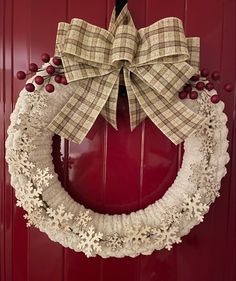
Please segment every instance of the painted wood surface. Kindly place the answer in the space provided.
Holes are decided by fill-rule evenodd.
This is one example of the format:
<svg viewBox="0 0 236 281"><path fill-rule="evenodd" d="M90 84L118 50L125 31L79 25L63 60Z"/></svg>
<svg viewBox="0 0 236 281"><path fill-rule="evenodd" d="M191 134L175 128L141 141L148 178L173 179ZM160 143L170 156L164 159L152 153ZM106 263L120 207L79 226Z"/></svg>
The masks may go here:
<svg viewBox="0 0 236 281"><path fill-rule="evenodd" d="M27 69L29 62L40 63L40 53L47 52L53 54L57 25L58 21L68 21L74 17L82 18L100 27L107 28L114 4L113 0L62 0L58 1L0 0L0 150L0 213L1 231L0 235L1 281L76 281L187 281L231 281L235 280L235 191L235 145L235 102L236 92L228 93L224 91L223 86L227 81L235 85L236 72L235 65L236 58L235 53L235 0L175 0L129 0L129 8L137 27L144 27L166 16L176 16L183 20L187 36L201 36L201 65L212 70L219 70L221 74L221 82L218 87L219 93L226 106L228 119L231 162L228 165L228 173L222 183L221 196L212 207L204 222L192 230L191 234L183 238L183 243L174 247L170 253L166 250L155 252L150 256L140 256L136 258L104 259L99 257L87 259L84 255L62 247L48 239L46 235L33 228L26 228L22 210L15 206L15 199L5 161L4 142L11 112L14 107L19 93L24 83L15 79L14 75L18 70ZM94 210L103 213L128 213L145 207L162 196L174 179L181 163L181 147L176 147L147 119L131 133L129 129L128 107L126 98L119 97L118 112L119 133L106 123L103 118L99 117L86 138L80 146L55 138L54 146L56 167L65 188L77 201Z"/></svg>

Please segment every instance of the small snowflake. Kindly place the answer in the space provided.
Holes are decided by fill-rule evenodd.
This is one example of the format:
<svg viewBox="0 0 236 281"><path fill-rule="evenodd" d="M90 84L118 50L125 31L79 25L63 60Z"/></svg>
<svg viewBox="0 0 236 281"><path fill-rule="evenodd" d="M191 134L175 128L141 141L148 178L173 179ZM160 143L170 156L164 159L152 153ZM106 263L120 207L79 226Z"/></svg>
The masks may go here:
<svg viewBox="0 0 236 281"><path fill-rule="evenodd" d="M14 175L25 174L26 176L30 176L31 172L31 171L35 166L33 163L28 160L29 156L27 152L20 152L16 150L13 149L7 152L6 158L9 165L9 169L12 174Z"/></svg>
<svg viewBox="0 0 236 281"><path fill-rule="evenodd" d="M135 249L139 248L140 245L144 243L150 242L150 239L151 227L147 226L135 225L133 227L127 226L126 225L125 236L125 243L127 243L129 244Z"/></svg>
<svg viewBox="0 0 236 281"><path fill-rule="evenodd" d="M191 176L190 176L189 180L194 183L200 188L204 188L206 184L210 183L211 184L215 184L216 180L216 175L217 167L214 165L210 164L204 159L199 163L201 164L195 164L191 166L192 172Z"/></svg>
<svg viewBox="0 0 236 281"><path fill-rule="evenodd" d="M201 203L201 196L199 193L195 193L193 196L185 195L184 203L183 206L183 210L187 212L187 216L189 219L194 218L201 222L203 221L203 213L207 212L209 210L209 206L208 206L205 204Z"/></svg>
<svg viewBox="0 0 236 281"><path fill-rule="evenodd" d="M200 179L200 187L204 187L206 184L210 184L214 185L216 182L216 175L217 167L214 165L209 165L206 169L202 171L202 175Z"/></svg>
<svg viewBox="0 0 236 281"><path fill-rule="evenodd" d="M204 140L201 145L200 152L204 152L206 154L212 154L214 151L216 144L217 144L215 140L211 138L208 138L204 139Z"/></svg>
<svg viewBox="0 0 236 281"><path fill-rule="evenodd" d="M40 135L41 129L45 127L46 125L46 123L42 121L41 117L31 117L27 114L25 113L21 113L18 115L18 119L15 125L14 124L14 129L24 131L28 134L27 135L32 137Z"/></svg>
<svg viewBox="0 0 236 281"><path fill-rule="evenodd" d="M16 189L17 204L16 205L20 207L23 207L28 213L32 213L35 207L39 207L43 206L43 201L41 200L42 190L41 188L35 188L30 180L29 182L28 180L25 187L20 187Z"/></svg>
<svg viewBox="0 0 236 281"><path fill-rule="evenodd" d="M106 237L106 245L112 249L112 251L114 251L118 250L122 248L124 243L124 238L118 235L118 233L113 233L115 234Z"/></svg>
<svg viewBox="0 0 236 281"><path fill-rule="evenodd" d="M51 219L50 222L51 226L57 228L62 228L66 230L69 230L68 220L69 221L73 218L73 214L69 212L67 213L63 204L60 204L56 210L51 208L49 208L47 209L47 213Z"/></svg>
<svg viewBox="0 0 236 281"><path fill-rule="evenodd" d="M28 123L29 123L29 117L27 113L19 113L18 118L16 122L16 126L17 125L21 126L22 129L25 129L26 128Z"/></svg>
<svg viewBox="0 0 236 281"><path fill-rule="evenodd" d="M26 214L23 216L27 221L26 225L27 227L34 226L39 227L40 223L42 220L42 209L35 209L33 212Z"/></svg>
<svg viewBox="0 0 236 281"><path fill-rule="evenodd" d="M177 206L174 206L170 208L163 214L162 219L162 223L164 223L168 225L172 224L174 221L174 223L178 223L180 220L183 214L182 213Z"/></svg>
<svg viewBox="0 0 236 281"><path fill-rule="evenodd" d="M37 170L36 175L33 176L33 180L36 185L40 187L44 187L43 186L47 187L49 186L49 182L53 177L53 175L49 173L49 168L47 167L43 169L37 168Z"/></svg>
<svg viewBox="0 0 236 281"><path fill-rule="evenodd" d="M195 134L197 135L195 136L201 137L203 136L204 137L206 136L212 138L214 137L214 131L213 129L209 127L209 123L207 118L206 121L200 126L199 130L197 130Z"/></svg>
<svg viewBox="0 0 236 281"><path fill-rule="evenodd" d="M40 92L42 93L36 95L35 93L28 93L27 96L27 102L32 108L32 110L34 114L37 113L40 115L42 113L42 109L47 107L47 97L44 93Z"/></svg>
<svg viewBox="0 0 236 281"><path fill-rule="evenodd" d="M35 150L35 145L33 145L33 143L32 139L31 139L24 133L19 132L19 136L17 136L17 137L14 144L16 149L17 150L21 150L27 152L31 152L34 148Z"/></svg>
<svg viewBox="0 0 236 281"><path fill-rule="evenodd" d="M177 226L171 225L173 226L169 226L165 223L161 225L159 229L158 227L154 233L154 242L155 244L160 246L164 245L165 248L169 250L171 250L174 243L180 243L181 241L180 237L177 236L179 229Z"/></svg>
<svg viewBox="0 0 236 281"><path fill-rule="evenodd" d="M41 92L36 93L38 94L33 93L29 93L25 94L25 102L23 106L23 110L29 114L29 116L41 116L42 114L42 110L47 107L47 97Z"/></svg>
<svg viewBox="0 0 236 281"><path fill-rule="evenodd" d="M193 183L197 185L199 185L201 178L201 172L203 168L200 164L192 164L191 167L192 172L190 176L189 175L189 180Z"/></svg>
<svg viewBox="0 0 236 281"><path fill-rule="evenodd" d="M92 219L89 215L89 210L84 211L86 212L80 212L78 216L75 217L74 222L72 228L75 233L77 233L83 228L87 226L88 222L92 220Z"/></svg>
<svg viewBox="0 0 236 281"><path fill-rule="evenodd" d="M220 185L218 184L206 183L205 188L206 192L207 191L205 195L208 200L209 198L209 200L211 203L214 202L216 198L220 196L219 189L220 189Z"/></svg>
<svg viewBox="0 0 236 281"><path fill-rule="evenodd" d="M99 243L101 240L103 236L103 234L99 232L95 232L93 226L90 226L87 230L83 230L78 233L80 239L79 243L79 247L83 250L86 256L89 257L94 255L94 253L97 253L101 251L101 247Z"/></svg>
<svg viewBox="0 0 236 281"><path fill-rule="evenodd" d="M213 104L211 103L208 95L203 92L201 94L201 98L197 99L197 101L199 104L199 111L203 116L207 117L213 114L214 110Z"/></svg>

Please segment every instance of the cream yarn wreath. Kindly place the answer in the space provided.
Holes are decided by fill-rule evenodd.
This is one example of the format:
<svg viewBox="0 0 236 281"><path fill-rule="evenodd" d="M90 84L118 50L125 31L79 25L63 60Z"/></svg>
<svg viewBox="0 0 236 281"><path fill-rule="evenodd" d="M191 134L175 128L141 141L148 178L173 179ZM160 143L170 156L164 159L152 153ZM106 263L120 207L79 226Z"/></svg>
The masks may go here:
<svg viewBox="0 0 236 281"><path fill-rule="evenodd" d="M30 93L25 90L21 92L14 110L11 116L11 123L8 130L8 137L6 143L6 156L11 176L11 183L15 190L17 205L23 207L27 213L24 217L28 220L27 226L33 225L49 235L50 239L76 251L83 251L87 257L98 255L105 257L122 257L127 256L134 257L140 254L149 255L155 250L166 249L170 250L173 244L181 242L181 237L189 233L192 227L203 221L203 216L208 212L210 204L219 196L220 181L226 173L225 165L229 160L226 122L228 117L223 113L224 105L222 101L217 104L210 103L210 96L216 94L215 90L209 91L205 90L200 93L198 100L184 100L185 104L206 117L207 122L195 133L186 139L184 146L185 152L183 157L182 166L174 182L161 199L150 205L146 208L129 214L115 215L105 215L96 213L75 202L62 187L54 170L51 153L53 133L46 129L47 125L58 112L76 87L77 81L66 86L54 84L56 91L50 94L45 92L42 88L38 87L34 93Z"/></svg>

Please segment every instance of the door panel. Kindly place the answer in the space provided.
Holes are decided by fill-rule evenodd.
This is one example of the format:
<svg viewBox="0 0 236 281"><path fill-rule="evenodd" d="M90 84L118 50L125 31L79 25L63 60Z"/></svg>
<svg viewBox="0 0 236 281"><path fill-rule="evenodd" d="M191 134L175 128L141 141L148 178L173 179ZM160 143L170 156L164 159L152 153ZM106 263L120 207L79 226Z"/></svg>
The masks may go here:
<svg viewBox="0 0 236 281"><path fill-rule="evenodd" d="M104 259L99 257L87 259L84 255L65 248L49 240L47 235L33 228L26 228L22 210L15 207L15 199L4 157L4 143L10 115L24 82L15 79L14 74L21 69L26 69L31 61L40 64L40 53L47 52L53 55L57 25L58 21L69 21L74 17L82 18L100 27L107 28L114 4L112 0L91 1L65 0L58 1L0 0L0 69L0 202L1 231L0 235L1 281L36 281L41 280L76 281L111 281L175 281L179 280L231 281L235 280L235 183L235 136L235 100L236 92L228 93L222 88L224 84L230 82L235 86L236 71L235 66L235 0L206 1L170 0L129 0L129 8L135 23L138 28L148 25L164 17L175 16L183 20L187 36L201 36L201 66L221 72L221 83L216 86L226 106L225 110L228 116L228 120L231 161L228 165L228 172L222 183L221 196L212 206L203 223L193 229L189 235L183 238L183 243L175 246L172 251L162 250L147 256L118 259L114 258ZM175 178L180 165L183 151L181 146L175 146L147 119L130 133L127 97L119 97L118 106L118 121L119 131L114 130L100 115L85 139L79 146L54 136L53 152L55 168L64 187L75 200L100 213L128 213L145 207L162 196Z"/></svg>

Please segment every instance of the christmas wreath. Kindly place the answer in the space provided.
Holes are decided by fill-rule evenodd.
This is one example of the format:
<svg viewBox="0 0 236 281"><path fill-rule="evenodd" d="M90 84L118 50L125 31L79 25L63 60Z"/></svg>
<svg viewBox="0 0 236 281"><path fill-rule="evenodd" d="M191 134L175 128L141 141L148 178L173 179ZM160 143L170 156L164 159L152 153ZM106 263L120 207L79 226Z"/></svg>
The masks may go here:
<svg viewBox="0 0 236 281"><path fill-rule="evenodd" d="M6 158L11 176L11 183L15 190L18 206L23 207L26 212L27 226L34 226L46 233L53 240L76 251L82 251L88 256L117 257L147 255L164 248L170 250L173 244L181 242L181 237L187 234L192 227L200 223L219 193L221 179L226 173L225 165L229 160L226 122L227 118L223 112L224 106L212 84L207 79L208 73L204 69L199 76L193 64L196 50L195 40L187 40L183 35L180 20L175 18L164 19L147 28L136 31L133 26L126 5L110 27L110 32L91 25L82 20L74 19L72 24L60 24L57 41L57 51L60 57L50 58L46 53L41 56L45 63L39 70L36 64L30 64L31 71L37 71L36 75L29 79L25 88L21 92L11 118L6 145ZM129 214L116 215L100 214L86 208L74 200L63 188L54 169L52 158L52 136L56 133L78 143L82 140L100 112L116 128L115 110L117 89L121 81L123 77L130 103L131 130L147 116L175 143L180 143L184 139L184 153L181 167L175 180L161 199L143 209ZM173 33L180 32L174 39L181 38L179 47L173 47L177 50L191 46L192 55L185 57L182 52L173 54L173 48L164 55L153 58L145 48L137 48L137 40L130 39L134 35L139 38L161 34L160 30ZM99 47L108 50L104 55L96 56L84 46L88 43L93 46L93 52L97 45L88 39L92 32L96 32L98 40L102 41L106 35L106 47L101 41ZM135 60L136 56L131 52L125 53L126 58L120 59L121 52L119 40L125 32L127 42L121 46L134 46L141 60L136 59L135 64L129 61L129 54ZM73 40L77 31L79 35L76 42L78 49L73 49ZM24 72L18 72L18 78L25 78ZM152 79L159 73L159 83ZM85 43L81 38L81 31L87 39ZM153 48L161 53L160 44ZM105 67L100 66L99 58ZM144 58L149 58L151 62L147 62ZM77 122L84 122L80 127ZM66 35L70 40L64 41Z"/></svg>

